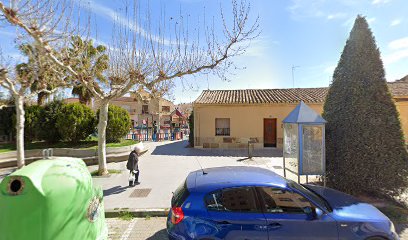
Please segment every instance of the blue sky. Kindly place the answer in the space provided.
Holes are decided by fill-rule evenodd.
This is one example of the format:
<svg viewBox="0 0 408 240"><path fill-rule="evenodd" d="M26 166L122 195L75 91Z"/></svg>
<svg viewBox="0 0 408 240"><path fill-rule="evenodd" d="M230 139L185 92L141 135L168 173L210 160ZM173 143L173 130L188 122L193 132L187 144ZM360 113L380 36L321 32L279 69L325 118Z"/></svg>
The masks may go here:
<svg viewBox="0 0 408 240"><path fill-rule="evenodd" d="M287 88L293 87L292 74L292 66L299 66L294 69L295 87L317 87L328 86L333 72L357 14L361 14L366 17L376 38L377 44L381 51L388 81L393 81L401 78L408 74L408 11L408 0L302 0L249 0L252 6L251 13L253 18L259 15L261 32L260 36L252 42L246 54L238 57L233 61L242 69L231 70L230 81L223 81L212 75L198 75L184 80L192 85L193 89L184 87L179 79L175 79L174 99L176 103L193 101L205 89ZM155 0L150 2L150 8L152 12L152 18L160 16L161 10L165 9L166 16L177 16L179 12L190 17L189 22L192 26L198 22L194 20L194 16L202 16L205 8L206 15L218 15L220 3L224 6L231 5L228 0ZM84 1L91 8L98 40L102 42L109 42L112 38L111 27L115 17L114 10L118 8L118 3L114 1L89 1ZM0 44L4 53L15 54L12 41L13 29L0 29Z"/></svg>

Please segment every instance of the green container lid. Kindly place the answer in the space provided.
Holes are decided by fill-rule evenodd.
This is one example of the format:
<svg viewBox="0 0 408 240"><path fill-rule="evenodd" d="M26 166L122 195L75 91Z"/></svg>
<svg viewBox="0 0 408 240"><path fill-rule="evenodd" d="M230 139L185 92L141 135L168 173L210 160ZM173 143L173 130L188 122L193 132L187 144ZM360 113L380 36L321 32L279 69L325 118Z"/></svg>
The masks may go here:
<svg viewBox="0 0 408 240"><path fill-rule="evenodd" d="M7 176L0 184L0 238L7 240L61 240L65 239L70 240L79 239L84 240L107 239L107 229L105 221L102 189L93 187L92 178L85 164L81 159L56 157L50 159L37 161Z"/></svg>

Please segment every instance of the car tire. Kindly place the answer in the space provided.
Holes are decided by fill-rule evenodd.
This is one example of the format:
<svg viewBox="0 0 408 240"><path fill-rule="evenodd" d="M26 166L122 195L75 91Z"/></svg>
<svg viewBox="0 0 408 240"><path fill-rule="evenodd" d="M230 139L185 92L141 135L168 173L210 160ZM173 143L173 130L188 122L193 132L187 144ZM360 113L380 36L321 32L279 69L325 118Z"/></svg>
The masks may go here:
<svg viewBox="0 0 408 240"><path fill-rule="evenodd" d="M378 237L370 237L364 240L389 240L387 238L376 236Z"/></svg>

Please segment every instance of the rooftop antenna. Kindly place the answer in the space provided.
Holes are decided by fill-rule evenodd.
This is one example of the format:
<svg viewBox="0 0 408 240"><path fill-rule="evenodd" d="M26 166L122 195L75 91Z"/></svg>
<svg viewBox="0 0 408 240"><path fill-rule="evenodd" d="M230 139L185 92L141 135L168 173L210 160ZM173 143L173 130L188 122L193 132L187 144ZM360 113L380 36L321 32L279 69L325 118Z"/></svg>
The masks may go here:
<svg viewBox="0 0 408 240"><path fill-rule="evenodd" d="M296 66L292 65L292 74L293 88L295 88L295 76L294 75L295 69L300 67L301 66Z"/></svg>
<svg viewBox="0 0 408 240"><path fill-rule="evenodd" d="M197 157L196 160L198 164L199 165L203 175L206 175L208 173L206 172L205 172L201 164L198 159Z"/></svg>

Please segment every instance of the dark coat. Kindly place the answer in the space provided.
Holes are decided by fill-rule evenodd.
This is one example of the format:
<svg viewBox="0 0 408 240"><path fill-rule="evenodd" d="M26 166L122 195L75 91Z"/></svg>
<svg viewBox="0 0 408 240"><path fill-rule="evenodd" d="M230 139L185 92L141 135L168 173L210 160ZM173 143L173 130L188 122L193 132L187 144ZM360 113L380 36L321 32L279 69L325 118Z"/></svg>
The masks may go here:
<svg viewBox="0 0 408 240"><path fill-rule="evenodd" d="M127 164L127 169L131 171L136 170L134 171L139 171L138 164L138 153L137 155L136 151L132 151L129 156Z"/></svg>

